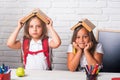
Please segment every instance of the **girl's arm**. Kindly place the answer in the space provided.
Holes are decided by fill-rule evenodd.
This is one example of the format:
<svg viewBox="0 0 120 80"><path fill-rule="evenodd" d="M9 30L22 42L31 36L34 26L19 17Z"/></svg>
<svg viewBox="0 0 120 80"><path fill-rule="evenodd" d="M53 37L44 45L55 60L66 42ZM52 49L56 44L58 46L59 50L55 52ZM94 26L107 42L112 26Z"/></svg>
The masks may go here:
<svg viewBox="0 0 120 80"><path fill-rule="evenodd" d="M75 71L77 68L80 62L81 53L79 52L75 53L77 54L70 53L66 53L68 54L67 59L67 65L69 70L71 71Z"/></svg>
<svg viewBox="0 0 120 80"><path fill-rule="evenodd" d="M87 61L88 65L92 65L101 64L102 62L102 60L103 54L95 52L93 56L90 54L91 53L86 51L85 54Z"/></svg>
<svg viewBox="0 0 120 80"><path fill-rule="evenodd" d="M7 41L7 46L14 49L20 49L21 48L21 44L19 40L16 40L20 30L22 28L23 24L20 23L20 19L18 22L18 27L16 27L16 28L13 32L9 37Z"/></svg>
<svg viewBox="0 0 120 80"><path fill-rule="evenodd" d="M52 39L49 44L50 47L52 48L56 48L60 46L61 42L61 40L59 36L55 30L53 28L53 24L52 20L48 18L48 19L50 22L50 23L46 25L49 32L50 32Z"/></svg>
<svg viewBox="0 0 120 80"><path fill-rule="evenodd" d="M76 45L74 41L73 44L74 48L76 48L77 49L75 54L72 52L70 52L68 53L67 62L68 69L71 71L75 71L80 63L80 60L82 56L82 49L80 49L77 45L77 43Z"/></svg>
<svg viewBox="0 0 120 80"><path fill-rule="evenodd" d="M89 50L92 46L92 43L88 43L86 48L84 49L84 53L86 57L88 65L92 65L101 64L102 62L103 54L95 52L94 52L92 56L90 52L89 51Z"/></svg>

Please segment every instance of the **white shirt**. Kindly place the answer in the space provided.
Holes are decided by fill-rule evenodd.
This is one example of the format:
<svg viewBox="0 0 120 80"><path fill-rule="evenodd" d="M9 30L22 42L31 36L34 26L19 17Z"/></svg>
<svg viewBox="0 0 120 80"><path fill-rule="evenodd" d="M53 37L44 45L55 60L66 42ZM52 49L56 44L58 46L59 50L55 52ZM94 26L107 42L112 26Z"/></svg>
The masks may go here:
<svg viewBox="0 0 120 80"><path fill-rule="evenodd" d="M25 69L34 69L47 70L48 69L47 64L46 57L43 52L41 52L35 55L28 54L26 61L26 64ZM30 42L29 51L33 51L34 53L34 51L43 50L42 44L41 40L40 40L36 42L32 39Z"/></svg>
<svg viewBox="0 0 120 80"><path fill-rule="evenodd" d="M103 49L103 47L101 43L98 43L96 47L95 51L101 54L104 54ZM80 66L83 67L86 65L87 65L87 61L85 55L82 55L80 62ZM68 47L68 51L66 52L74 52L72 51L73 49L72 45L71 43Z"/></svg>

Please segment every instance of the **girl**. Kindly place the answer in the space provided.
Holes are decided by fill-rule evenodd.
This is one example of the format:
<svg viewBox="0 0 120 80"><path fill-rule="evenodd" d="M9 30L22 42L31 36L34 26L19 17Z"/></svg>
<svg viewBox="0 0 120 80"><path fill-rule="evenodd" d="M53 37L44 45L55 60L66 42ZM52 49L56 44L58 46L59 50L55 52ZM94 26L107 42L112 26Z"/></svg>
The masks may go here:
<svg viewBox="0 0 120 80"><path fill-rule="evenodd" d="M82 68L86 65L92 65L101 64L102 62L103 52L102 45L96 41L92 31L90 32L85 28L81 25L79 26L74 29L74 33L73 34L71 43L68 48L68 52L66 53L68 53L68 57L67 62L68 60L67 66L68 64L68 68L70 71L74 71L78 69L78 68L80 69L84 69Z"/></svg>
<svg viewBox="0 0 120 80"><path fill-rule="evenodd" d="M51 68L47 62L46 56L44 54L44 46L46 46L45 44L43 47L42 42L42 40L46 38L48 38L48 30L51 34L51 39L48 39L48 46L51 48L56 48L60 46L61 42L60 38L56 32L53 28L53 23L51 19L47 18L48 19L50 23L49 24L45 24L41 19L36 16L31 17L28 21L27 19L27 22L25 23L24 30L24 37L22 41L18 40L16 40L19 32L22 28L24 24L21 23L21 18L18 22L18 26L11 35L8 39L7 44L10 48L17 49L21 49L19 48L24 47L22 48L23 50L22 50L24 53L24 63L25 69L37 69L46 70ZM29 40L29 44L26 44L30 46L27 47L23 45L27 43L23 43L25 39L28 39ZM27 49L24 48L29 48L29 49L27 52L23 51ZM47 44L47 42L44 43ZM47 48L46 50L48 50Z"/></svg>

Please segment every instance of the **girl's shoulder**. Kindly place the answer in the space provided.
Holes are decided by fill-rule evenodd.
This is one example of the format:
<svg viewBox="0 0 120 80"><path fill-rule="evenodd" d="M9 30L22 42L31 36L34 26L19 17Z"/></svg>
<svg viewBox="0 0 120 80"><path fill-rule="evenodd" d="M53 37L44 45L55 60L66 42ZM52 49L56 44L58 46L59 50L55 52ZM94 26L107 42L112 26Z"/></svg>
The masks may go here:
<svg viewBox="0 0 120 80"><path fill-rule="evenodd" d="M72 47L72 44L69 44L68 47Z"/></svg>
<svg viewBox="0 0 120 80"><path fill-rule="evenodd" d="M73 48L72 44L69 44L68 47L67 52L72 52Z"/></svg>
<svg viewBox="0 0 120 80"><path fill-rule="evenodd" d="M103 47L103 45L99 42L96 47L96 52L103 54L104 54Z"/></svg>
<svg viewBox="0 0 120 80"><path fill-rule="evenodd" d="M69 43L68 48L72 48L71 49L74 47L72 46L74 45L70 44Z"/></svg>
<svg viewBox="0 0 120 80"><path fill-rule="evenodd" d="M102 43L98 42L97 47L102 47L103 46Z"/></svg>

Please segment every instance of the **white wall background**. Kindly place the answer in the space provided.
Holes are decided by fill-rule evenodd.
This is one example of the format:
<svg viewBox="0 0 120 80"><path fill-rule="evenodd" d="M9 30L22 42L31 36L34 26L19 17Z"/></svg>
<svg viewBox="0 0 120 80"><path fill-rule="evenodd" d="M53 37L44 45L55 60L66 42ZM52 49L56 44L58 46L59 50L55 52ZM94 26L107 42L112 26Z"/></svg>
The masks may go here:
<svg viewBox="0 0 120 80"><path fill-rule="evenodd" d="M80 20L83 18L87 18L93 22L96 26L96 29L94 30L101 28L105 29L106 28L119 29L120 31L120 0L0 0L0 42L0 64L5 63L5 64L11 66L9 67L15 68L19 66L21 66L21 54L20 50L15 50L11 49L6 46L6 41L9 36L15 28L16 26L17 28L17 23L18 19L26 15L27 14L35 8L39 8L45 13L53 20L54 24L53 24L55 29L58 33L61 38L62 42L61 46L53 51L53 65L54 69L59 69L63 70L67 69L66 65L67 57L66 53L68 44L70 43L72 33L73 32L69 29ZM57 64L60 63L62 64Z"/></svg>

